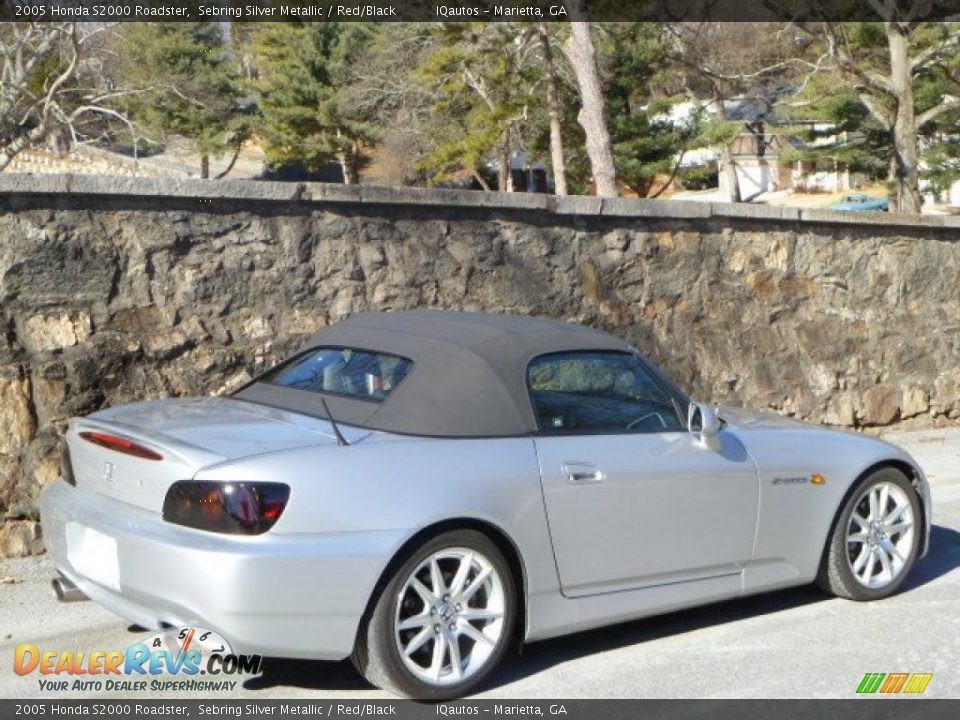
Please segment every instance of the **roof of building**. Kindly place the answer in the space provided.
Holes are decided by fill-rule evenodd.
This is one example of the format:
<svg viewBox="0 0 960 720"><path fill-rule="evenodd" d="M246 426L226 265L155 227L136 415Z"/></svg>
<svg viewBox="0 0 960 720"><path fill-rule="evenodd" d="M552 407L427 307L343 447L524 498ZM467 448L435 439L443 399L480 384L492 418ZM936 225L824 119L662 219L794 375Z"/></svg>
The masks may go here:
<svg viewBox="0 0 960 720"><path fill-rule="evenodd" d="M382 403L324 393L332 414L340 422L389 432L440 437L481 437L521 435L537 431L537 422L527 393L526 374L527 364L538 355L575 350L633 350L623 339L577 324L523 316L429 310L410 311L361 313L317 333L295 355L317 347L345 347L387 353L412 360L412 369ZM316 392L256 382L239 391L235 397L320 416L326 417Z"/></svg>

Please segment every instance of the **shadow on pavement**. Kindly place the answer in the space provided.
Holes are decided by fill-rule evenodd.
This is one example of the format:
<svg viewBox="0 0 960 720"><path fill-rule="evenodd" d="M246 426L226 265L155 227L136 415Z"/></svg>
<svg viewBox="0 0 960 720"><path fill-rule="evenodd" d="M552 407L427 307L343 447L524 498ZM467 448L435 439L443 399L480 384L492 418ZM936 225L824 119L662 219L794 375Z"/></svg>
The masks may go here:
<svg viewBox="0 0 960 720"><path fill-rule="evenodd" d="M486 687L503 685L543 671L555 665L582 657L615 650L625 646L648 642L705 628L799 607L826 600L831 598L813 585L809 585L699 607L539 642L524 647L521 659L509 663L487 683ZM265 658L262 676L245 681L244 688L248 690L261 690L279 686L345 691L371 689L370 685L358 674L349 661L327 662ZM930 550L926 558L918 563L904 587L908 590L924 585L960 567L960 531L935 524L931 530Z"/></svg>
<svg viewBox="0 0 960 720"><path fill-rule="evenodd" d="M508 663L484 687L499 686L545 670L554 665L578 658L636 644L767 613L788 609L827 599L826 595L810 586L760 596L715 604L538 642L523 648L522 657ZM352 691L371 688L349 661L333 662L264 658L262 674L243 683L245 690L262 690L279 686L288 686L318 690Z"/></svg>
<svg viewBox="0 0 960 720"><path fill-rule="evenodd" d="M350 661L331 662L274 658L264 658L261 675L243 682L244 689L256 691L281 686L318 690L351 691L368 690L373 687L358 673Z"/></svg>
<svg viewBox="0 0 960 720"><path fill-rule="evenodd" d="M960 567L960 532L951 528L935 524L931 526L929 551L926 557L920 560L904 584L904 590L909 590L926 584Z"/></svg>
<svg viewBox="0 0 960 720"><path fill-rule="evenodd" d="M815 586L808 585L756 596L722 602L647 618L539 642L524 647L521 658L504 669L493 681L496 685L512 682L548 669L552 666L587 656L611 651L627 646L639 644L758 616L813 604L830 598Z"/></svg>

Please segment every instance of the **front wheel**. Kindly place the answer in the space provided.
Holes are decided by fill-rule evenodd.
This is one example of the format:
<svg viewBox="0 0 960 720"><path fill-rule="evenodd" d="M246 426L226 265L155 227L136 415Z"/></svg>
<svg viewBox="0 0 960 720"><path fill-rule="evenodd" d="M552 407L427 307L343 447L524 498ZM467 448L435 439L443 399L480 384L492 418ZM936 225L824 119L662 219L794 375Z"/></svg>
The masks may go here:
<svg viewBox="0 0 960 720"><path fill-rule="evenodd" d="M508 563L499 549L487 536L471 529L443 533L428 541L411 555L395 572L378 598L369 619L361 630L353 657L354 666L373 684L401 695L429 700L443 700L462 696L476 688L498 665L509 646L516 617L516 595L514 581Z"/></svg>
<svg viewBox="0 0 960 720"><path fill-rule="evenodd" d="M872 600L887 597L899 589L914 565L920 546L922 519L920 503L915 489L904 474L893 468L883 468L863 479L852 492L836 521L818 578L818 584L825 590L839 596L857 600Z"/></svg>

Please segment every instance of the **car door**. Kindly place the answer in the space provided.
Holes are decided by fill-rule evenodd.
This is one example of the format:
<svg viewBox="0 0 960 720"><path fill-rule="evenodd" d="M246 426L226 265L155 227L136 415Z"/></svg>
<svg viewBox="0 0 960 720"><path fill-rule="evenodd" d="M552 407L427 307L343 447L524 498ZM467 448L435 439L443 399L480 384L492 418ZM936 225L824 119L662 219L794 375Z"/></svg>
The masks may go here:
<svg viewBox="0 0 960 720"><path fill-rule="evenodd" d="M682 399L656 377L643 360L629 352L588 352L555 353L534 359L528 367L528 387L540 429L535 441L552 543L564 594L571 597L738 574L751 556L758 509L758 477L754 463L735 435L724 429L709 442L687 430Z"/></svg>

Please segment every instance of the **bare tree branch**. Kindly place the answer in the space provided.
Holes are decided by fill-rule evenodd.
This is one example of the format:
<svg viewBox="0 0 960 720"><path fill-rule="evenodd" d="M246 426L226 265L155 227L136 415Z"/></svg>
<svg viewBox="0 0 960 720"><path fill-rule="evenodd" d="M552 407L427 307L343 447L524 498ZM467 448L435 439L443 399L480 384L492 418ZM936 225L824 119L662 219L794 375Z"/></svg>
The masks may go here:
<svg viewBox="0 0 960 720"><path fill-rule="evenodd" d="M0 25L0 169L6 167L19 152L59 131L75 146L87 135L103 136L104 125L86 126L77 124L80 116L94 112L121 121L136 135L129 120L105 103L121 94L104 86L102 66L94 52L91 40L112 28L109 24L88 25L68 22L64 23L12 23Z"/></svg>
<svg viewBox="0 0 960 720"><path fill-rule="evenodd" d="M923 112L917 115L917 125L921 126L942 115L953 111L960 110L960 98L955 97L930 108Z"/></svg>
<svg viewBox="0 0 960 720"><path fill-rule="evenodd" d="M916 56L911 61L911 68L914 72L926 66L932 61L940 58L946 55L951 51L956 51L960 45L960 33L952 34L940 42L927 48Z"/></svg>
<svg viewBox="0 0 960 720"><path fill-rule="evenodd" d="M890 127L894 120L894 115L892 111L882 106L876 97L864 91L858 91L858 97L863 104L872 115L885 127Z"/></svg>
<svg viewBox="0 0 960 720"><path fill-rule="evenodd" d="M80 57L80 49L77 36L77 29L75 25L71 25L67 35L71 45L72 55L70 60L66 68L61 73L50 85L46 93L43 106L43 114L45 115L49 112L49 108L61 87L74 76Z"/></svg>

